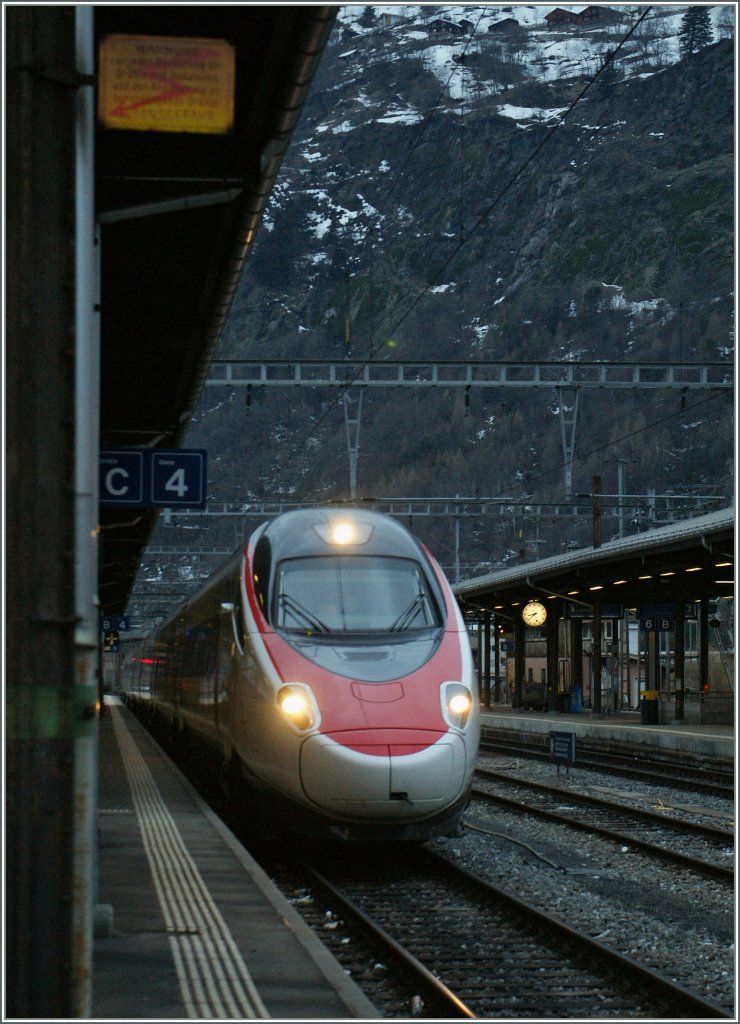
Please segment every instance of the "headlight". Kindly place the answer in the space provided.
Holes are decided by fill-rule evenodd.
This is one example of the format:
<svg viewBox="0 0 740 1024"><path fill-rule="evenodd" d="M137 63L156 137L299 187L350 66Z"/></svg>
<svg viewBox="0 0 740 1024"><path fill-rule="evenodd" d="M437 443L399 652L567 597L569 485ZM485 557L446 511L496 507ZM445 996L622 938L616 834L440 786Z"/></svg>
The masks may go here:
<svg viewBox="0 0 740 1024"><path fill-rule="evenodd" d="M449 682L441 685L441 702L443 715L448 724L459 729L463 729L467 723L473 706L473 695L462 683Z"/></svg>
<svg viewBox="0 0 740 1024"><path fill-rule="evenodd" d="M289 720L299 731L304 731L313 727L317 719L315 699L309 688L301 684L293 684L284 686L278 691L277 698L278 705Z"/></svg>
<svg viewBox="0 0 740 1024"><path fill-rule="evenodd" d="M314 530L325 543L335 546L364 545L369 541L373 531L373 527L365 523L359 523L350 519L345 519L326 523L314 524Z"/></svg>

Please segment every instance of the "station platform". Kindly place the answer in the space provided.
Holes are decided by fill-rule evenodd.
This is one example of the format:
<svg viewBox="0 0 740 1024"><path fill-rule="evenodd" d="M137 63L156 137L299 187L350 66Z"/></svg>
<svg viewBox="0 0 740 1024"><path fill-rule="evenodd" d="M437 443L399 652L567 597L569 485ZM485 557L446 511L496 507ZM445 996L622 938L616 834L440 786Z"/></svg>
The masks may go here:
<svg viewBox="0 0 740 1024"><path fill-rule="evenodd" d="M99 845L91 1019L308 1019L379 1018L378 1012L229 830L208 807L170 759L116 696L107 696L100 721L98 809Z"/></svg>
<svg viewBox="0 0 740 1024"><path fill-rule="evenodd" d="M512 709L510 705L496 705L490 709L481 709L482 728L501 729L531 733L548 733L552 731L568 731L581 736L595 736L643 748L699 755L735 762L735 725L701 725L677 722L670 724L642 724L640 712L618 711L605 716L592 714L587 710L580 713L541 712Z"/></svg>

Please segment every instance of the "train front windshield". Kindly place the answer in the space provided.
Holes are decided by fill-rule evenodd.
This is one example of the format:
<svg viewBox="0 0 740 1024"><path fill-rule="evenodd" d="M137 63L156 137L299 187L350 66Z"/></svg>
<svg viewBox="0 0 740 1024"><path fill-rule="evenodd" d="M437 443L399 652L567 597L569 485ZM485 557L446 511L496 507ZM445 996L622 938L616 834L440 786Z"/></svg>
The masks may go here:
<svg viewBox="0 0 740 1024"><path fill-rule="evenodd" d="M274 627L302 633L321 634L407 633L438 628L441 624L440 613L420 566L411 559L348 555L307 557L287 560L279 564L275 584L272 619Z"/></svg>

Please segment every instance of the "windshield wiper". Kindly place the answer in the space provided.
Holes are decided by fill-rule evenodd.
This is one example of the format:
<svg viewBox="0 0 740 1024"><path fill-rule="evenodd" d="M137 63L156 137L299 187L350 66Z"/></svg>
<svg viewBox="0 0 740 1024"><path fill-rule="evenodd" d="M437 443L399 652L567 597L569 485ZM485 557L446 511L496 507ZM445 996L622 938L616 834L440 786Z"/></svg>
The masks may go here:
<svg viewBox="0 0 740 1024"><path fill-rule="evenodd" d="M392 632L404 630L415 618L419 610L425 602L426 598L423 593L418 593L409 605L391 625L388 630Z"/></svg>
<svg viewBox="0 0 740 1024"><path fill-rule="evenodd" d="M281 593L278 598L279 602L283 609L292 614L299 626L306 630L324 633L330 633L329 627L307 609L294 598L285 593ZM286 624L282 623L288 628Z"/></svg>

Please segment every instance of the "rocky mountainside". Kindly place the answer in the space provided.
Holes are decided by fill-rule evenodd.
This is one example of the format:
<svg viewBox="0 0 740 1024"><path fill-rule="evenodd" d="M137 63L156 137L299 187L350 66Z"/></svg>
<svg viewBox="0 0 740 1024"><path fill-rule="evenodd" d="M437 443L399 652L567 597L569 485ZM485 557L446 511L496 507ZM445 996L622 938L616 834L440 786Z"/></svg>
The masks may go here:
<svg viewBox="0 0 740 1024"><path fill-rule="evenodd" d="M222 338L221 359L586 360L711 362L734 360L733 287L734 50L731 4L711 8L713 42L682 59L678 43L684 7L612 5L593 23L548 25L551 7L515 5L342 8ZM512 514L464 521L461 547L465 575L526 554L531 558L590 540L588 518L534 516L526 507L565 499L560 397L554 389L365 389L361 411L356 495L386 497L506 496L512 499ZM347 440L341 394L327 389L205 389L187 444L208 449L211 498L225 503L272 499L321 501L349 496ZM603 391L580 394L572 471L572 492L588 494L598 474L605 494L617 494L619 474L627 494L733 495L732 398L705 391ZM412 524L449 568L454 540L449 522L430 519ZM359 417L359 390L347 395L349 416ZM182 530L161 526L158 539L171 542ZM605 521L604 540L617 529Z"/></svg>

